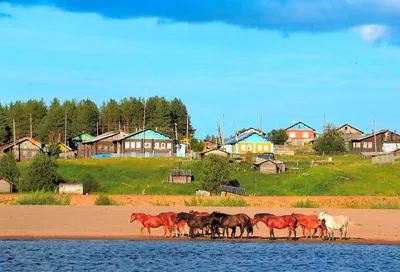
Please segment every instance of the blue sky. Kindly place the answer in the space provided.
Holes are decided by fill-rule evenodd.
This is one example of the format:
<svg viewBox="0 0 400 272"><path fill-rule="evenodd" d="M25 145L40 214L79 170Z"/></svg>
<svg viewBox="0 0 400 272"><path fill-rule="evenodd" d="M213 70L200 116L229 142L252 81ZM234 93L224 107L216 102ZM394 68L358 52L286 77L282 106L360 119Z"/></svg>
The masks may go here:
<svg viewBox="0 0 400 272"><path fill-rule="evenodd" d="M99 103L110 98L164 96L169 99L179 96L187 106L199 138L214 132L224 113L226 134L233 134L235 118L238 127L258 127L263 115L263 130L288 127L292 122L301 120L318 130L322 128L325 113L327 121L339 126L346 122L368 132L371 119L375 119L377 128L400 129L400 122L397 111L400 94L400 0L305 0L203 0L93 1L57 0L37 1L33 0L13 1L0 1L0 85L1 103L32 98L43 98L48 102L54 97L64 100L89 98Z"/></svg>

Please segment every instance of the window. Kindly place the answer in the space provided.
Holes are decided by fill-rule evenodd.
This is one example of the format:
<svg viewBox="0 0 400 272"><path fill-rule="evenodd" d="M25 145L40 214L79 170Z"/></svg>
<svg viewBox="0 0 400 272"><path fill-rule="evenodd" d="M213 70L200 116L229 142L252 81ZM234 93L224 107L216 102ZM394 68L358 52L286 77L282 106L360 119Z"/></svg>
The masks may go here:
<svg viewBox="0 0 400 272"><path fill-rule="evenodd" d="M309 138L309 132L303 132L303 138Z"/></svg>
<svg viewBox="0 0 400 272"><path fill-rule="evenodd" d="M153 147L158 149L160 145L157 141L154 145L155 146Z"/></svg>
<svg viewBox="0 0 400 272"><path fill-rule="evenodd" d="M290 132L289 138L290 137L291 138L295 138L296 136L296 132Z"/></svg>
<svg viewBox="0 0 400 272"><path fill-rule="evenodd" d="M133 150L135 147L135 142L131 142L130 145L130 146Z"/></svg>
<svg viewBox="0 0 400 272"><path fill-rule="evenodd" d="M130 148L130 142L125 142L125 147L126 149Z"/></svg>
<svg viewBox="0 0 400 272"><path fill-rule="evenodd" d="M356 144L357 143L353 142L353 148L356 148Z"/></svg>
<svg viewBox="0 0 400 272"><path fill-rule="evenodd" d="M252 146L252 144L248 144L247 147L247 151L252 151L253 144Z"/></svg>
<svg viewBox="0 0 400 272"><path fill-rule="evenodd" d="M136 142L136 148L139 149L141 148L141 142Z"/></svg>
<svg viewBox="0 0 400 272"><path fill-rule="evenodd" d="M261 145L257 145L257 149L258 151L262 151L263 150L263 146Z"/></svg>
<svg viewBox="0 0 400 272"><path fill-rule="evenodd" d="M165 149L166 145L165 143L161 143L161 148Z"/></svg>
<svg viewBox="0 0 400 272"><path fill-rule="evenodd" d="M361 143L359 142L356 143L356 148L361 148Z"/></svg>
<svg viewBox="0 0 400 272"><path fill-rule="evenodd" d="M267 151L265 152L269 151L269 146L268 145L264 145L264 151Z"/></svg>
<svg viewBox="0 0 400 272"><path fill-rule="evenodd" d="M363 148L367 148L368 147L368 143L366 142L363 143Z"/></svg>
<svg viewBox="0 0 400 272"><path fill-rule="evenodd" d="M147 148L151 148L152 146L150 142L145 142L144 147Z"/></svg>
<svg viewBox="0 0 400 272"><path fill-rule="evenodd" d="M241 145L241 149L242 151L246 151L246 145Z"/></svg>
<svg viewBox="0 0 400 272"><path fill-rule="evenodd" d="M368 148L371 149L372 149L372 142L368 142Z"/></svg>
<svg viewBox="0 0 400 272"><path fill-rule="evenodd" d="M169 149L173 148L172 147L171 143L167 143L167 148Z"/></svg>

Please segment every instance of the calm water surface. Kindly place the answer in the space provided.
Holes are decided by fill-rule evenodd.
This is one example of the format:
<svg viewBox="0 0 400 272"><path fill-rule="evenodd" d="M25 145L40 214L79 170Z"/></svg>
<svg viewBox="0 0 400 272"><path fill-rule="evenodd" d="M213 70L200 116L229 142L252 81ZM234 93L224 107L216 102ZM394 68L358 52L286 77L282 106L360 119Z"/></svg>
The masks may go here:
<svg viewBox="0 0 400 272"><path fill-rule="evenodd" d="M400 271L400 246L390 245L365 245L320 243L316 244L298 243L225 242L164 241L118 241L98 240L78 241L56 240L18 241L0 241L0 271L180 271L292 271Z"/></svg>

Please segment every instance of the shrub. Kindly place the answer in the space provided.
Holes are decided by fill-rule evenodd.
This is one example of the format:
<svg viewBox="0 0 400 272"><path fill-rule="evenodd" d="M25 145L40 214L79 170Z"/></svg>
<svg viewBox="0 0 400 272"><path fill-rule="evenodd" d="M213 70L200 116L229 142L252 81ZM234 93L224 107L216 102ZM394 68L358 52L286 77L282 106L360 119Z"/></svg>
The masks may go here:
<svg viewBox="0 0 400 272"><path fill-rule="evenodd" d="M26 195L19 198L12 204L17 205L70 205L71 200L71 196L69 195L58 195L57 197L52 194L38 191L30 195Z"/></svg>
<svg viewBox="0 0 400 272"><path fill-rule="evenodd" d="M0 160L0 177L8 180L16 184L19 182L20 172L17 166L15 157L13 153L8 153L7 155L3 156Z"/></svg>
<svg viewBox="0 0 400 272"><path fill-rule="evenodd" d="M95 178L94 176L89 173L85 173L80 179L80 181L83 185L84 193L88 193L98 192L100 188L100 186L98 182Z"/></svg>
<svg viewBox="0 0 400 272"><path fill-rule="evenodd" d="M249 206L248 202L244 199L241 197L220 197L216 199L214 198L204 198L194 197L189 201L184 200L184 205L187 206L203 206L224 207L245 207Z"/></svg>
<svg viewBox="0 0 400 272"><path fill-rule="evenodd" d="M324 131L321 136L318 137L315 141L313 145L314 150L318 153L321 154L323 153L328 154L335 154L338 152L342 152L346 151L344 139L341 131L337 130L338 129L334 126L329 124L324 128Z"/></svg>
<svg viewBox="0 0 400 272"><path fill-rule="evenodd" d="M288 139L288 136L286 130L282 129L276 130L278 129L272 129L267 135L268 140L272 142L277 145L281 145L285 144Z"/></svg>
<svg viewBox="0 0 400 272"><path fill-rule="evenodd" d="M309 199L308 199L304 201L303 200L297 201L290 204L290 207L295 208L319 208L320 206L319 204Z"/></svg>
<svg viewBox="0 0 400 272"><path fill-rule="evenodd" d="M394 201L385 200L378 202L379 201L374 202L370 202L367 207L369 209L400 209L400 204L398 201Z"/></svg>
<svg viewBox="0 0 400 272"><path fill-rule="evenodd" d="M215 194L219 194L221 189L221 185L228 180L231 172L231 166L228 160L219 156L215 155L211 155L206 157L202 163L202 166L200 176L202 189L209 191Z"/></svg>
<svg viewBox="0 0 400 272"><path fill-rule="evenodd" d="M95 202L95 205L100 206L105 206L120 205L120 203L114 200L110 197L105 195L100 195L96 198Z"/></svg>

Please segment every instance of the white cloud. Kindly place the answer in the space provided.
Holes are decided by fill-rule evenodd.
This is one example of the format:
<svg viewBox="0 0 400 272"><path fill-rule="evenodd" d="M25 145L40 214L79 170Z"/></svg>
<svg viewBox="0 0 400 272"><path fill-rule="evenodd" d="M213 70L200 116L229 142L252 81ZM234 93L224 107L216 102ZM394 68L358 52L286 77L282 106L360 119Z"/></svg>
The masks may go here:
<svg viewBox="0 0 400 272"><path fill-rule="evenodd" d="M390 38L391 34L391 28L385 25L375 24L370 24L366 25L363 25L352 29L355 31L360 35L363 40L369 43L376 43L385 39L386 39Z"/></svg>

